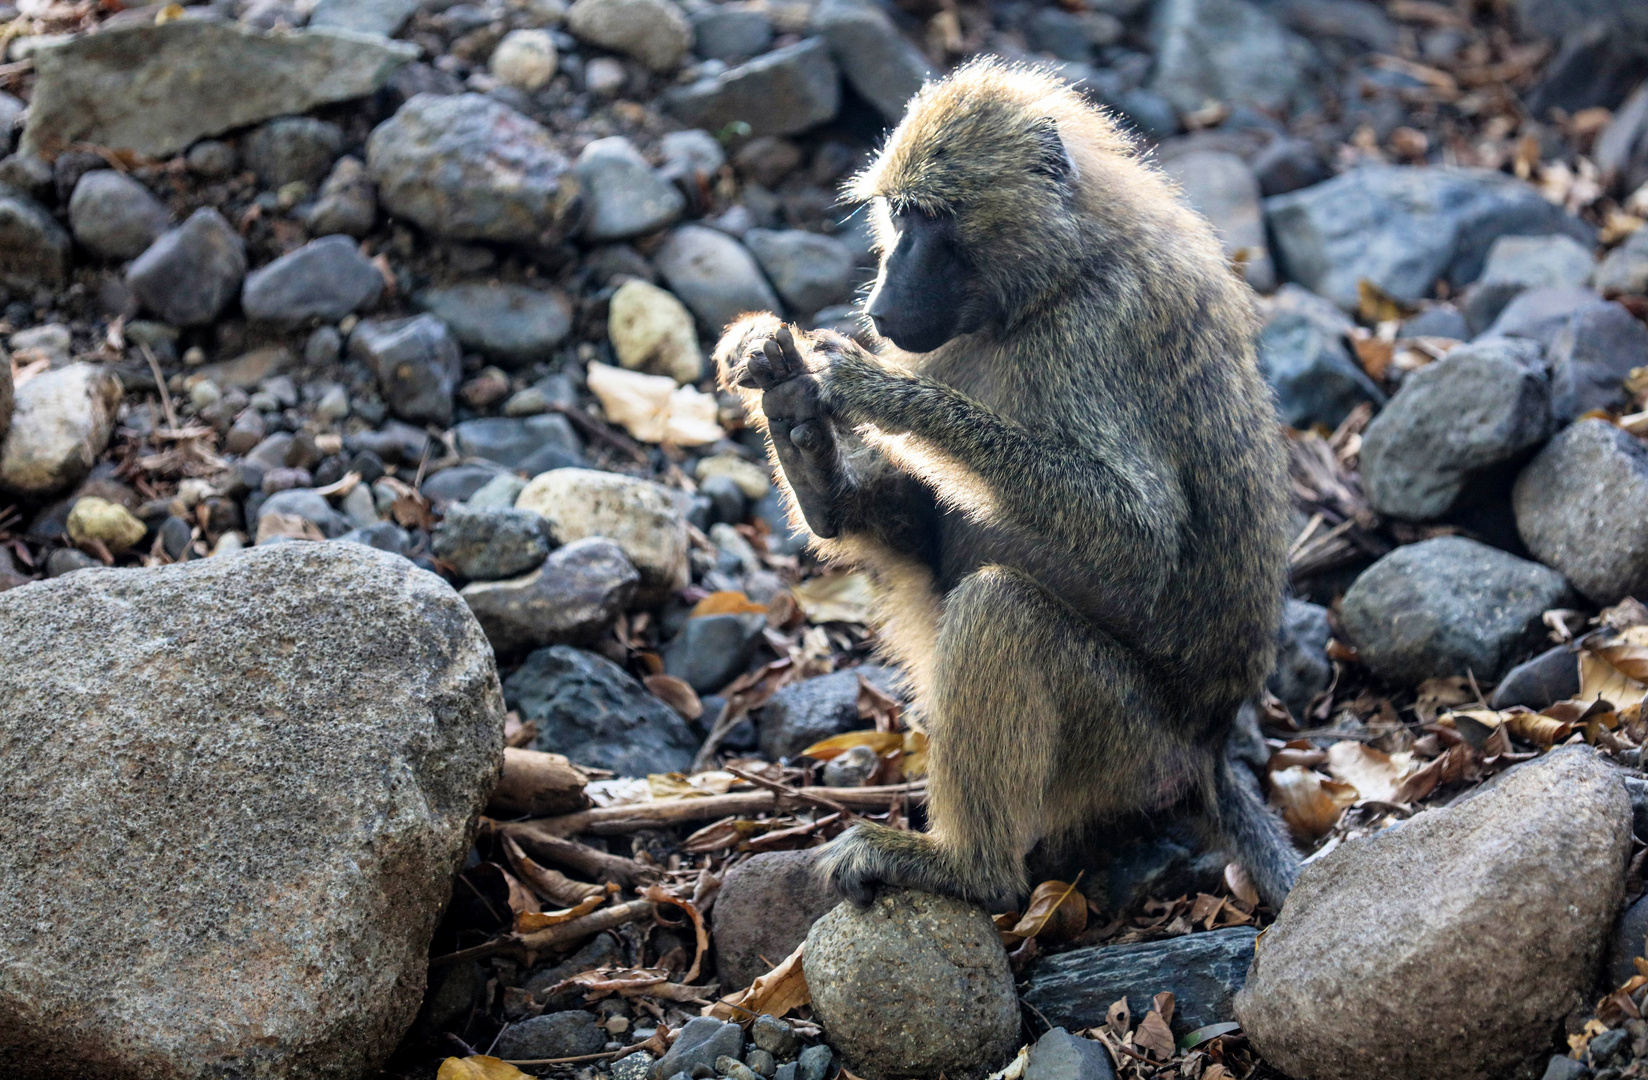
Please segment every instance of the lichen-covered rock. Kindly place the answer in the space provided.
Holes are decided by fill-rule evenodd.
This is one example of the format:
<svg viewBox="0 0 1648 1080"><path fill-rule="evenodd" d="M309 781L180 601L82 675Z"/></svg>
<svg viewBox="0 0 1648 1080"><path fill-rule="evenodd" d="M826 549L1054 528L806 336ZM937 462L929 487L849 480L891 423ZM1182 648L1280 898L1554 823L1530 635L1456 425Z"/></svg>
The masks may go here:
<svg viewBox="0 0 1648 1080"><path fill-rule="evenodd" d="M884 890L866 910L845 901L815 923L807 936L802 962L815 1013L831 1046L842 1054L847 1069L869 1077L955 1078L977 1080L1003 1065L1017 1048L1020 1022L1013 977L997 930L982 909L955 899L902 889Z"/></svg>
<svg viewBox="0 0 1648 1080"><path fill-rule="evenodd" d="M618 287L609 304L608 335L620 364L625 368L670 376L682 384L696 382L703 370L703 356L691 312L670 292L638 279L630 279Z"/></svg>
<svg viewBox="0 0 1648 1080"><path fill-rule="evenodd" d="M1633 813L1618 772L1587 747L1576 745L1523 765L1461 804L1427 812L1368 838L1350 840L1304 869L1277 920L1260 940L1246 985L1235 999L1237 1018L1266 1061L1299 1080L1485 1080L1534 1074L1535 1062L1547 1056L1567 1014L1591 1002L1594 978L1623 896L1623 867L1630 842Z"/></svg>
<svg viewBox="0 0 1648 1080"><path fill-rule="evenodd" d="M352 1080L377 1070L419 1010L432 932L502 758L502 703L489 647L466 607L444 582L401 558L358 545L290 543L156 569L89 570L0 594L0 862L0 1057L14 1076L61 1072L65 1046L82 1075L157 1080L238 1076L259 1080L300 1076Z"/></svg>

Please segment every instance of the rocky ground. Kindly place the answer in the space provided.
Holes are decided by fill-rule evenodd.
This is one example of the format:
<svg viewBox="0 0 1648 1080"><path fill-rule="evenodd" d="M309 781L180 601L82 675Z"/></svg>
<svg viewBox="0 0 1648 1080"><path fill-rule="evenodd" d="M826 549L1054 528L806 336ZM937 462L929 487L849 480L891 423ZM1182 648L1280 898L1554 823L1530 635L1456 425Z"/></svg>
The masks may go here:
<svg viewBox="0 0 1648 1080"><path fill-rule="evenodd" d="M1648 8L1634 0L1007 0L473 0L216 0L200 5L0 0L0 591L0 878L24 884L0 894L0 1062L19 1076L328 1076L780 1077L1081 1078L1640 1076L1648 1069L1643 882L1648 600ZM705 352L729 317L754 308L857 333L852 303L875 263L863 219L835 195L923 79L978 53L1052 66L1119 116L1220 229L1235 268L1265 297L1261 357L1289 431L1296 505L1293 588L1271 693L1232 740L1313 860L1281 918L1259 905L1245 876L1175 821L1138 822L1040 874L1026 911L990 914L908 893L841 910L809 877L811 850L859 818L921 827L923 738L902 719L898 673L876 665L862 578L820 570L782 518L759 441L706 372Z"/></svg>

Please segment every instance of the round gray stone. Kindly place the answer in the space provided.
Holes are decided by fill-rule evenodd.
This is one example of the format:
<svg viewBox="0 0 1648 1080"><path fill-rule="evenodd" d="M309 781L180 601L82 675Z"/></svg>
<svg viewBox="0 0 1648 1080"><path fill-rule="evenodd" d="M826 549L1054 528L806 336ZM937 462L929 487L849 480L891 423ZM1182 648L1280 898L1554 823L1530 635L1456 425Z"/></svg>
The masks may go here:
<svg viewBox="0 0 1648 1080"><path fill-rule="evenodd" d="M174 326L196 326L212 322L228 304L242 284L247 265L244 241L220 212L209 207L196 210L182 225L161 235L127 270L125 281L145 307Z"/></svg>
<svg viewBox="0 0 1648 1080"><path fill-rule="evenodd" d="M77 243L99 258L122 260L136 257L169 227L169 216L164 206L145 186L128 176L111 169L100 169L84 174L76 185L68 207L71 227Z"/></svg>
<svg viewBox="0 0 1648 1080"><path fill-rule="evenodd" d="M249 319L285 326L296 326L315 321L335 322L351 312L367 310L376 305L384 286L383 275L347 236L328 236L311 242L279 258L247 276L242 291L242 306Z"/></svg>
<svg viewBox="0 0 1648 1080"><path fill-rule="evenodd" d="M984 910L954 899L901 889L883 891L866 910L844 901L814 924L807 937L802 961L814 1011L831 1046L842 1054L846 1067L861 1075L978 1080L1005 1064L1019 1044L1019 1011L1013 976L997 930Z"/></svg>

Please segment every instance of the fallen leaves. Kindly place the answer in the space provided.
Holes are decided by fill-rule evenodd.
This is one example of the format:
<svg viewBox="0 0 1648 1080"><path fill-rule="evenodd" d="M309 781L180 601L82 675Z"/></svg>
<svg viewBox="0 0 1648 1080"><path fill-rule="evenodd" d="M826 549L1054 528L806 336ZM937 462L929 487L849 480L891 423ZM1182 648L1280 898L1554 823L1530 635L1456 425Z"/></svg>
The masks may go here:
<svg viewBox="0 0 1648 1080"><path fill-rule="evenodd" d="M1338 821L1342 811L1357 800L1357 789L1350 784L1329 779L1302 765L1294 765L1271 773L1271 800L1279 809L1284 821L1297 839L1306 842L1314 841L1330 832Z"/></svg>
<svg viewBox="0 0 1648 1080"><path fill-rule="evenodd" d="M438 1070L436 1080L533 1080L531 1075L500 1059L484 1055L475 1055L465 1058L449 1057L443 1061Z"/></svg>
<svg viewBox="0 0 1648 1080"><path fill-rule="evenodd" d="M816 624L833 622L864 623L869 621L873 599L873 592L868 576L860 572L814 577L793 587L791 591L808 620Z"/></svg>
<svg viewBox="0 0 1648 1080"><path fill-rule="evenodd" d="M726 1021L744 1022L764 1013L779 1017L810 1003L810 993L802 967L804 945L797 947L787 958L767 973L756 978L748 988L725 997L702 1010L702 1014Z"/></svg>
<svg viewBox="0 0 1648 1080"><path fill-rule="evenodd" d="M1076 889L1076 884L1049 879L1036 886L1022 915L1016 912L995 916L994 920L1005 947L1011 950L1027 939L1038 939L1041 943L1054 944L1073 940L1086 929L1088 910L1086 897Z"/></svg>

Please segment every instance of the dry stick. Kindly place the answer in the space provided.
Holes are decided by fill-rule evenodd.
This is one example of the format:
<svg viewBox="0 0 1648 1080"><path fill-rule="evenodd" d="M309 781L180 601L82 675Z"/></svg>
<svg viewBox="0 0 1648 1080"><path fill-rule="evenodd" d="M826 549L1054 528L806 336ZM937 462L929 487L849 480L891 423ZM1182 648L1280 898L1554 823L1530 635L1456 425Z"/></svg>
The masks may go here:
<svg viewBox="0 0 1648 1080"><path fill-rule="evenodd" d="M527 1065L534 1066L580 1063L598 1061L629 1054L636 1050L636 1046L630 1046L622 1049L591 1054L550 1059L505 1060L506 1064L517 1066Z"/></svg>
<svg viewBox="0 0 1648 1080"><path fill-rule="evenodd" d="M658 881L662 874L631 859L605 853L542 828L542 820L497 824L499 834L516 841L532 856L567 868L596 881L615 881L628 888Z"/></svg>
<svg viewBox="0 0 1648 1080"><path fill-rule="evenodd" d="M610 429L579 409L563 404L553 404L551 408L567 418L576 426L583 430L587 436L606 442L610 446L628 455L641 464L650 465L651 457L645 450L632 440Z"/></svg>
<svg viewBox="0 0 1648 1080"><path fill-rule="evenodd" d="M444 966L464 959L485 957L506 951L535 952L566 944L653 914L656 906L650 901L638 900L598 910L588 915L536 931L508 934L480 945L430 959L430 967Z"/></svg>
<svg viewBox="0 0 1648 1080"><path fill-rule="evenodd" d="M152 350L146 342L140 342L139 347L145 358L155 380L169 429L174 431L178 430L179 426L164 375Z"/></svg>
<svg viewBox="0 0 1648 1080"><path fill-rule="evenodd" d="M727 770L739 778L776 793L795 797L841 814L854 821L858 821L858 815L834 799L814 793L810 790L796 788L778 781L768 779L728 765Z"/></svg>
<svg viewBox="0 0 1648 1080"><path fill-rule="evenodd" d="M690 798L673 799L592 809L573 814L538 820L534 824L552 835L569 836L585 832L597 835L620 835L659 825L776 811L783 803L796 801L808 789L792 789L796 794L790 795L767 790ZM845 809L885 811L895 798L901 795L924 803L926 796L925 783L832 789L834 799Z"/></svg>

